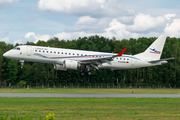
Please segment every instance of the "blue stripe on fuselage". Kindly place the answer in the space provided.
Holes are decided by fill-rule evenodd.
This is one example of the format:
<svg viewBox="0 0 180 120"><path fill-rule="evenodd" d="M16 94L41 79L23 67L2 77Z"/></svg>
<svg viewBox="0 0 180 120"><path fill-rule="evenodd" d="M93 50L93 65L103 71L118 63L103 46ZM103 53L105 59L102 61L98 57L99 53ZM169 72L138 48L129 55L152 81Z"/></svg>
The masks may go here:
<svg viewBox="0 0 180 120"><path fill-rule="evenodd" d="M88 56L90 55L84 56L74 56L60 57L47 57L38 53L34 53L33 55L38 56L43 58L52 59L60 59L73 58L98 58L99 56L103 56L110 57L114 55L111 54L107 55L101 54L96 55L92 55ZM124 55L120 56L116 56L119 57L124 57L138 60L141 60L132 56ZM96 57L93 57L94 56Z"/></svg>

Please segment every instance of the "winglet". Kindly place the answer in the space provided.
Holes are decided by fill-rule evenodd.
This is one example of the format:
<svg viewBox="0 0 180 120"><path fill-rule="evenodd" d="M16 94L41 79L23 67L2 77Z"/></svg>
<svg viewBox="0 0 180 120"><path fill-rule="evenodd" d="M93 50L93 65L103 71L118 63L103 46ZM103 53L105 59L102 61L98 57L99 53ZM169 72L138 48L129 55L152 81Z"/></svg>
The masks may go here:
<svg viewBox="0 0 180 120"><path fill-rule="evenodd" d="M118 54L115 56L122 56L122 55L125 51L127 48L126 48L123 50Z"/></svg>

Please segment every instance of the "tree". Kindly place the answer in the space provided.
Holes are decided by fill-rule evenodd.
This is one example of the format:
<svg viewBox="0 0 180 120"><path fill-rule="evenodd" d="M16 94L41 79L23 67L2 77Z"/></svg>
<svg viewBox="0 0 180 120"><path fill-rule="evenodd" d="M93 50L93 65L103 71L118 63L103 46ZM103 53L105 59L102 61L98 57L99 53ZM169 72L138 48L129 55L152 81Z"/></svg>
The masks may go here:
<svg viewBox="0 0 180 120"><path fill-rule="evenodd" d="M14 47L12 44L7 44L4 42L0 42L0 82L5 80L10 83L17 83L22 80L26 81L28 84L31 83L85 83L117 83L117 77L119 83L123 83L130 84L128 83L136 84L136 83L140 84L144 83L153 84L164 84L162 83L171 84L179 84L180 74L180 38L173 38L167 37L163 52L161 58L167 58L174 57L177 59L168 61L169 63L165 65L138 69L128 70L124 70L112 71L108 69L92 70L91 69L92 75L91 77L80 77L78 73L82 70L76 70L60 71L54 70L53 64L40 63L36 63L26 62L24 68L20 70L20 64L17 60L12 60L2 57L3 53L20 44L16 44ZM156 38L154 37L148 38L144 37L136 39L131 38L128 40L124 39L122 40L118 40L114 37L111 39L102 36L94 35L95 36L84 37L80 37L76 40L77 39L71 40L60 40L56 37L52 38L46 42L44 41L38 41L36 44L31 42L27 42L26 45L48 46L52 47L72 49L76 49L93 51L106 52L113 53L111 52L117 53L121 52L126 46L127 48L124 54L133 54L131 55L137 54L146 50L148 46L152 44Z"/></svg>
<svg viewBox="0 0 180 120"><path fill-rule="evenodd" d="M9 83L15 83L19 82L15 80L17 80L17 72L18 74L17 65L18 61L16 60L9 60L7 64L6 75L6 81Z"/></svg>

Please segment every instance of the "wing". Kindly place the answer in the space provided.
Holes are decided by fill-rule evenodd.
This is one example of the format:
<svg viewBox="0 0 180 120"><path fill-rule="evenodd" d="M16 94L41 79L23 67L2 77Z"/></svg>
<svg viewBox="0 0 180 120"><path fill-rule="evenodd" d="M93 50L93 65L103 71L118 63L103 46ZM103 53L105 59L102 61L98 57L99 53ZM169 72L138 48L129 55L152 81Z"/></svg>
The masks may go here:
<svg viewBox="0 0 180 120"><path fill-rule="evenodd" d="M98 57L89 59L81 60L77 60L81 63L84 64L89 65L90 69L91 67L97 69L98 69L98 66L102 66L103 63L107 63L111 65L111 61L114 60L112 59L118 56L122 56L122 55L125 51L127 48L126 48L118 54L117 55L113 55L108 57Z"/></svg>

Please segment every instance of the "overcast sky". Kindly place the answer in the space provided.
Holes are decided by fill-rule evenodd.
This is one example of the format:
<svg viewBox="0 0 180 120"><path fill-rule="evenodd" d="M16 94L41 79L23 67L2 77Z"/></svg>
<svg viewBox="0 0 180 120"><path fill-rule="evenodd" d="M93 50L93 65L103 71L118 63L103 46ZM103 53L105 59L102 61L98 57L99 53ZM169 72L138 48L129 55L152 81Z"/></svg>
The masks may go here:
<svg viewBox="0 0 180 120"><path fill-rule="evenodd" d="M42 40L46 41L51 38L56 37L67 40L77 39L79 37L94 35L98 35L107 37L111 38L114 37L119 40L132 38L145 37L157 37L163 34L172 37L180 37L180 0L0 0L0 41L5 41L6 43L10 43L14 44L16 43L37 42L38 40Z"/></svg>

